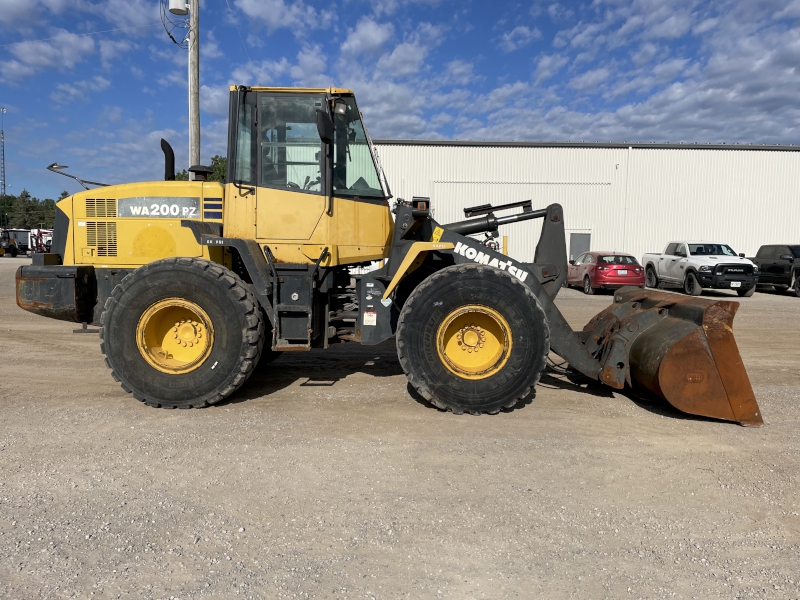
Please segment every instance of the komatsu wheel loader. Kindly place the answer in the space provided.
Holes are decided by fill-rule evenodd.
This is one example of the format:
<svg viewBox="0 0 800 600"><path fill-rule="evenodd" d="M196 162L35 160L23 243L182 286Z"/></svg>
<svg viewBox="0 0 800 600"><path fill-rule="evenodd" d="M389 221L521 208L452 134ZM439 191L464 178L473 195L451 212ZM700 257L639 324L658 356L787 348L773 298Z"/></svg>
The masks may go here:
<svg viewBox="0 0 800 600"><path fill-rule="evenodd" d="M46 317L99 326L102 352L114 378L137 399L155 407L183 408L208 406L233 394L257 367L285 351L304 351L346 341L374 345L395 336L399 361L412 386L435 406L457 413L496 413L529 395L539 379L551 351L569 363L571 369L619 390L629 385L656 393L684 412L756 426L762 425L762 417L730 328L738 304L635 289L617 291L614 304L595 317L580 333L572 330L553 302L567 274L563 210L558 204L535 210L529 201L498 207L488 205L467 209L464 221L441 225L432 216L430 199L399 200L390 208L391 193L351 90L231 87L226 185L204 180L209 168L192 167L194 181L174 182L174 154L165 142L165 180L92 188L58 202L51 253L36 255L34 263L17 271L17 303L22 308ZM541 218L541 235L532 264L508 257L469 235L496 232L501 224ZM353 277L350 269L382 260L381 268ZM496 215L511 207L523 209L515 214Z"/></svg>

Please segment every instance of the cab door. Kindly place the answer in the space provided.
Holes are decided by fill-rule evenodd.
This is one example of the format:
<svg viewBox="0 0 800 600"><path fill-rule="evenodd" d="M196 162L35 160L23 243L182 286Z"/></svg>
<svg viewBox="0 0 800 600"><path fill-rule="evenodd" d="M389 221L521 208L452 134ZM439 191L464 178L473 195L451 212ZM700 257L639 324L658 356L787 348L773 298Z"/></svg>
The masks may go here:
<svg viewBox="0 0 800 600"><path fill-rule="evenodd" d="M679 243L673 252L675 253L671 256L665 257L667 275L670 280L674 282L683 282L685 275L685 267L688 260L687 248L685 244Z"/></svg>
<svg viewBox="0 0 800 600"><path fill-rule="evenodd" d="M256 238L264 240L308 240L325 212L327 204L324 181L324 149L316 127L316 110L325 110L325 95L301 95L286 93L258 93L257 147L258 151L258 184L256 194Z"/></svg>

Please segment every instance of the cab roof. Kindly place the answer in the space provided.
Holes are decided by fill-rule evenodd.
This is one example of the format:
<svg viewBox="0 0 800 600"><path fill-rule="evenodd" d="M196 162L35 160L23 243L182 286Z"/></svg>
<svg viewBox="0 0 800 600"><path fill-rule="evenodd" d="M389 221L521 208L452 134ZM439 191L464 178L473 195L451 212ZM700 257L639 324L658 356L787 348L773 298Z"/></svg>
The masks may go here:
<svg viewBox="0 0 800 600"><path fill-rule="evenodd" d="M320 94L324 93L333 94L353 94L353 91L345 88L336 88L332 87L328 88L313 88L291 87L274 87L252 86L249 89L256 92L271 92L311 94ZM230 91L236 91L239 86L230 85Z"/></svg>

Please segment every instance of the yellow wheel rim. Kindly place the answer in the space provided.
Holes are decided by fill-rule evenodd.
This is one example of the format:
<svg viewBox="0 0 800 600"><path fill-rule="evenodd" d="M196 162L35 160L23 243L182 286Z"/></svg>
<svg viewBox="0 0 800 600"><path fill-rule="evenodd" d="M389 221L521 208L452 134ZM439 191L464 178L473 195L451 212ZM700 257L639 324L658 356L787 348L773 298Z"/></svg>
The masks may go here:
<svg viewBox="0 0 800 600"><path fill-rule="evenodd" d="M144 359L153 367L159 371L170 374L183 374L198 368L209 356L213 347L213 327L210 319L204 310L195 303L179 298L170 298L155 303L143 314L138 323L136 331L137 346Z"/></svg>
<svg viewBox="0 0 800 600"><path fill-rule="evenodd" d="M443 321L437 330L437 351L442 362L451 372L465 379L477 380L489 377L501 370L509 359L513 342L510 328L505 318L496 311L488 307L480 305L467 305L452 311Z"/></svg>

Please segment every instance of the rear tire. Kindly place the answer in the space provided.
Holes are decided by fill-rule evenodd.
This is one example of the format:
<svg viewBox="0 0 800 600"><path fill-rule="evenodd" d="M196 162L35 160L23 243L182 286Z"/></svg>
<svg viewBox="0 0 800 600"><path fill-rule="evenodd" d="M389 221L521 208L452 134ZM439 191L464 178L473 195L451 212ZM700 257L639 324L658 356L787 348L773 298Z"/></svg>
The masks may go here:
<svg viewBox="0 0 800 600"><path fill-rule="evenodd" d="M595 288L592 287L591 284L590 278L587 276L584 277L583 286L583 290L584 294L589 295L594 295L595 293Z"/></svg>
<svg viewBox="0 0 800 600"><path fill-rule="evenodd" d="M655 272L655 270L652 266L648 266L646 270L645 287L648 288L657 288L659 283L658 278Z"/></svg>
<svg viewBox="0 0 800 600"><path fill-rule="evenodd" d="M436 406L460 414L498 413L500 409L510 407L529 394L545 367L549 348L549 328L544 311L531 289L506 272L483 265L456 265L442 269L421 283L409 297L399 317L396 336L399 361L411 384L421 396Z"/></svg>
<svg viewBox="0 0 800 600"><path fill-rule="evenodd" d="M264 342L264 322L262 313L247 285L234 272L209 261L191 258L173 258L156 261L137 269L116 286L106 303L100 330L101 348L114 378L137 399L153 407L176 408L205 407L228 397L248 379L260 358Z"/></svg>
<svg viewBox="0 0 800 600"><path fill-rule="evenodd" d="M737 293L739 297L752 297L756 291L756 287L754 286L750 288L745 290L737 290Z"/></svg>
<svg viewBox="0 0 800 600"><path fill-rule="evenodd" d="M687 295L694 296L698 296L702 294L702 288L699 283L694 273L689 272L686 275L684 283L684 290Z"/></svg>

